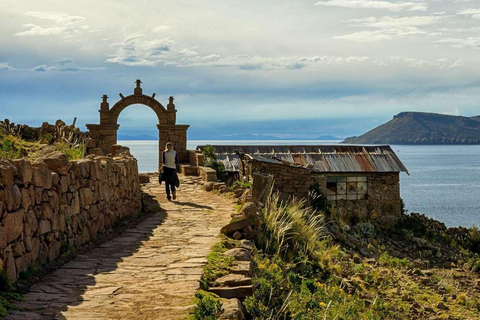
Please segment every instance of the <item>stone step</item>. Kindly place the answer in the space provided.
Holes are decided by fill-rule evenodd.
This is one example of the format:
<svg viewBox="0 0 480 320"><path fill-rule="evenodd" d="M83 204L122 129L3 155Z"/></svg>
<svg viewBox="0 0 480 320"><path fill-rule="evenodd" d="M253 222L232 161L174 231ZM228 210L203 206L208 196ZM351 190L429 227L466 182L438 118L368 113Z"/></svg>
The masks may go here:
<svg viewBox="0 0 480 320"><path fill-rule="evenodd" d="M252 273L251 268L251 262L247 261L236 261L230 271L231 273L236 274L242 275L250 277Z"/></svg>
<svg viewBox="0 0 480 320"><path fill-rule="evenodd" d="M219 297L227 299L236 298L240 300L244 300L247 297L252 295L253 293L253 286L251 285L246 285L248 286L228 287L213 287L208 290L210 292L218 295Z"/></svg>
<svg viewBox="0 0 480 320"><path fill-rule="evenodd" d="M215 280L214 285L220 287L235 287L252 285L252 279L243 275L239 274L230 274L223 276Z"/></svg>
<svg viewBox="0 0 480 320"><path fill-rule="evenodd" d="M185 176L198 176L198 167L184 164L180 164L179 167L180 170L179 171Z"/></svg>

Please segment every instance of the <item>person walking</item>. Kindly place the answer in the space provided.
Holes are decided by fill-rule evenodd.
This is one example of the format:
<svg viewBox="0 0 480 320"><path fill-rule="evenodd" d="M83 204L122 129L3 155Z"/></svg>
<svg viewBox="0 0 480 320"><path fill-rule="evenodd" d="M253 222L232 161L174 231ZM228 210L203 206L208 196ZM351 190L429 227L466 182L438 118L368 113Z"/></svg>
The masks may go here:
<svg viewBox="0 0 480 320"><path fill-rule="evenodd" d="M163 172L161 179L165 181L166 194L169 201L176 199L176 187L175 187L178 177L176 171L177 166L178 162L178 158L175 150L173 150L173 146L171 142L166 143L166 149L162 153ZM171 190L172 197L169 195Z"/></svg>

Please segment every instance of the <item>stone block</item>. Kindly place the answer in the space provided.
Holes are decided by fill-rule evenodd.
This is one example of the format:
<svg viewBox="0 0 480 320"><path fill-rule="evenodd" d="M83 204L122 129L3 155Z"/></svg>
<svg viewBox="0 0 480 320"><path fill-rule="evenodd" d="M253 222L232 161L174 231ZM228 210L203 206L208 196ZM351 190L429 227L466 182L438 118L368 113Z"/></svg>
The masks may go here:
<svg viewBox="0 0 480 320"><path fill-rule="evenodd" d="M0 185L7 186L11 188L12 187L14 183L15 177L18 173L18 172L17 168L13 164L6 160L0 160Z"/></svg>
<svg viewBox="0 0 480 320"><path fill-rule="evenodd" d="M7 245L8 244L6 234L6 228L1 226L0 227L0 250L5 248Z"/></svg>
<svg viewBox="0 0 480 320"><path fill-rule="evenodd" d="M46 220L41 220L39 224L39 234L42 235L51 231L51 225L50 221Z"/></svg>
<svg viewBox="0 0 480 320"><path fill-rule="evenodd" d="M60 175L67 175L69 170L71 166L70 162L68 161L68 157L64 154L60 152L55 152L51 154L46 158L42 159L47 166L48 169Z"/></svg>
<svg viewBox="0 0 480 320"><path fill-rule="evenodd" d="M8 213L4 219L3 224L5 228L5 235L7 243L9 243L16 239L22 234L23 228L23 219L25 215L25 211L22 209L12 213Z"/></svg>
<svg viewBox="0 0 480 320"><path fill-rule="evenodd" d="M224 255L235 258L235 260L240 261L251 261L252 259L251 253L247 250L243 248L233 248L223 253Z"/></svg>
<svg viewBox="0 0 480 320"><path fill-rule="evenodd" d="M30 162L27 161L23 159L16 159L18 160L14 160L10 161L16 166L18 173L18 178L22 181L23 185L27 185L27 184L31 183L33 176L33 170Z"/></svg>
<svg viewBox="0 0 480 320"><path fill-rule="evenodd" d="M215 287L209 288L209 290L208 291L218 295L219 297L227 299L236 298L240 300L244 300L247 297L252 295L253 293L253 287L250 285L246 286L232 287Z"/></svg>

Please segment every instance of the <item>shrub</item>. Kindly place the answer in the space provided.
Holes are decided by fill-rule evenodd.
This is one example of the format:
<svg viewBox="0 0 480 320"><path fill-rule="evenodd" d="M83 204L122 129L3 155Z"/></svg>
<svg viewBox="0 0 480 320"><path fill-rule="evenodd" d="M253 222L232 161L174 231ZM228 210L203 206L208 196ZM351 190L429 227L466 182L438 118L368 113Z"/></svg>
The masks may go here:
<svg viewBox="0 0 480 320"><path fill-rule="evenodd" d="M223 311L221 302L218 296L214 294L200 290L195 295L196 301L196 305L191 314L191 319L198 320L213 320L218 319Z"/></svg>
<svg viewBox="0 0 480 320"><path fill-rule="evenodd" d="M407 259L407 258L400 259L400 258L390 256L386 251L381 254L378 260L379 263L385 266L394 267L406 267L410 265L410 264Z"/></svg>
<svg viewBox="0 0 480 320"><path fill-rule="evenodd" d="M40 138L40 142L46 144L52 144L54 142L54 138L53 134L49 133L47 133L43 135Z"/></svg>
<svg viewBox="0 0 480 320"><path fill-rule="evenodd" d="M332 213L330 211L331 206L328 202L326 195L320 190L320 187L318 183L316 183L310 186L309 197L310 206L315 210L328 214Z"/></svg>
<svg viewBox="0 0 480 320"><path fill-rule="evenodd" d="M215 148L212 146L207 144L203 150L204 159L204 163L206 167L209 167L215 170L217 175L217 179L220 181L226 181L227 175L226 170L225 172L225 167L222 162L218 161L218 158L216 154Z"/></svg>
<svg viewBox="0 0 480 320"><path fill-rule="evenodd" d="M57 150L63 153L67 156L69 160L75 160L83 158L85 155L85 147L83 144L76 146L71 146L66 143L59 143L57 144L56 145L56 150Z"/></svg>
<svg viewBox="0 0 480 320"><path fill-rule="evenodd" d="M200 285L202 289L207 290L213 283L216 279L229 273L233 264L235 260L233 257L224 256L223 252L227 251L226 244L227 242L223 241L212 246L212 250L207 257L207 263L204 267L204 273L200 281Z"/></svg>
<svg viewBox="0 0 480 320"><path fill-rule="evenodd" d="M365 238L373 238L375 235L375 228L373 224L369 222L363 222L356 224L353 229L361 236Z"/></svg>
<svg viewBox="0 0 480 320"><path fill-rule="evenodd" d="M237 180L232 183L232 187L238 186L242 187L246 189L251 189L252 187L252 186L251 182L243 182L239 180Z"/></svg>
<svg viewBox="0 0 480 320"><path fill-rule="evenodd" d="M14 137L11 135L6 136L8 137L4 137L2 141L0 141L0 159L17 159L21 157L22 150L21 146L16 144L18 140Z"/></svg>
<svg viewBox="0 0 480 320"><path fill-rule="evenodd" d="M471 245L471 249L473 252L480 253L480 232L479 228L474 225L470 229L469 227L470 241Z"/></svg>

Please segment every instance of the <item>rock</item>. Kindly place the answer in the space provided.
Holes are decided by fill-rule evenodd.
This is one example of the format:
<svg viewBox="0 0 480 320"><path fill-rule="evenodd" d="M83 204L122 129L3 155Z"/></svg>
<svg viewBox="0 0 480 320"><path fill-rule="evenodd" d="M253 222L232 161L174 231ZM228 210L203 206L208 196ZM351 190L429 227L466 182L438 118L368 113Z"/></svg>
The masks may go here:
<svg viewBox="0 0 480 320"><path fill-rule="evenodd" d="M251 262L249 261L236 261L231 268L230 272L234 274L239 274L250 277L252 274Z"/></svg>
<svg viewBox="0 0 480 320"><path fill-rule="evenodd" d="M204 185L205 190L209 192L213 190L214 188L214 182L206 182Z"/></svg>
<svg viewBox="0 0 480 320"><path fill-rule="evenodd" d="M0 249L2 249L6 247L8 243L7 241L6 234L6 228L0 226Z"/></svg>
<svg viewBox="0 0 480 320"><path fill-rule="evenodd" d="M81 188L79 189L80 197L80 205L81 207L85 207L86 205L90 205L96 202L95 200L95 196L91 189L87 188Z"/></svg>
<svg viewBox="0 0 480 320"><path fill-rule="evenodd" d="M238 261L251 261L252 259L251 253L247 250L243 248L234 248L224 252L224 255L228 256L233 257Z"/></svg>
<svg viewBox="0 0 480 320"><path fill-rule="evenodd" d="M22 234L23 228L23 219L25 215L25 211L23 210L19 210L17 211L12 213L8 213L4 219L3 223L5 228L5 235L7 243L9 243L16 239Z"/></svg>
<svg viewBox="0 0 480 320"><path fill-rule="evenodd" d="M240 211L240 213L245 217L243 218L253 217L257 217L258 215L258 209L255 203L251 202L247 202L242 208Z"/></svg>
<svg viewBox="0 0 480 320"><path fill-rule="evenodd" d="M0 185L7 186L11 188L13 186L14 182L14 178L15 176L18 172L17 168L13 164L6 160L0 160Z"/></svg>
<svg viewBox="0 0 480 320"><path fill-rule="evenodd" d="M218 295L219 297L227 299L236 298L240 300L244 300L247 297L252 295L253 293L253 287L250 285L246 286L232 287L215 287L209 288L209 290L208 291Z"/></svg>
<svg viewBox="0 0 480 320"><path fill-rule="evenodd" d="M359 264L363 262L362 261L361 257L360 257L356 255L354 256L353 257L353 261L355 264Z"/></svg>
<svg viewBox="0 0 480 320"><path fill-rule="evenodd" d="M255 247L254 243L252 241L248 240L241 240L240 243L240 247L246 249L250 251L253 251Z"/></svg>
<svg viewBox="0 0 480 320"><path fill-rule="evenodd" d="M11 209L11 211L14 211L20 208L22 204L22 194L18 186L19 185L14 185L11 190L11 196L13 200L13 205Z"/></svg>
<svg viewBox="0 0 480 320"><path fill-rule="evenodd" d="M449 309L443 302L439 302L437 305L437 308L441 310L449 310Z"/></svg>
<svg viewBox="0 0 480 320"><path fill-rule="evenodd" d="M33 211L32 210L28 210L30 211L27 211L26 216L24 227L24 231L27 236L29 236L33 234L37 229L37 219Z"/></svg>
<svg viewBox="0 0 480 320"><path fill-rule="evenodd" d="M11 160L12 164L16 167L18 172L18 176L21 180L24 186L25 185L31 183L33 176L33 170L30 162L23 159L19 159L15 160Z"/></svg>
<svg viewBox="0 0 480 320"><path fill-rule="evenodd" d="M17 274L16 269L14 257L12 251L10 251L6 253L6 261L5 266L7 274L9 277L10 283L12 283L16 282L17 278Z"/></svg>
<svg viewBox="0 0 480 320"><path fill-rule="evenodd" d="M241 202L244 203L251 202L253 199L252 193L251 189L247 189L242 195L240 198Z"/></svg>
<svg viewBox="0 0 480 320"><path fill-rule="evenodd" d="M243 312L243 307L240 301L241 300L235 299L237 298L233 298L223 301L222 302L222 307L224 311L223 311L222 315L220 315L219 319L227 320L246 320L245 316Z"/></svg>
<svg viewBox="0 0 480 320"><path fill-rule="evenodd" d="M22 255L25 251L25 247L22 241L19 242L15 243L12 248L14 256L14 257L18 257Z"/></svg>
<svg viewBox="0 0 480 320"><path fill-rule="evenodd" d="M251 226L246 226L248 227L243 228L243 230L242 230L244 234L251 234L253 230Z"/></svg>
<svg viewBox="0 0 480 320"><path fill-rule="evenodd" d="M143 174L139 174L139 182L142 183L149 183L150 181L150 177L147 175Z"/></svg>
<svg viewBox="0 0 480 320"><path fill-rule="evenodd" d="M234 287L250 285L252 284L252 279L243 275L239 274L230 274L223 276L215 280L214 284L215 286L224 287Z"/></svg>
<svg viewBox="0 0 480 320"><path fill-rule="evenodd" d="M245 227L253 225L258 225L258 220L255 218L246 218L231 223L221 228L221 233L228 235L234 233L234 232L243 230Z"/></svg>
<svg viewBox="0 0 480 320"><path fill-rule="evenodd" d="M49 154L47 158L42 159L47 166L49 170L55 172L60 175L67 175L71 165L66 155L58 151L53 153Z"/></svg>
<svg viewBox="0 0 480 320"><path fill-rule="evenodd" d="M46 220L41 220L39 226L39 234L42 234L40 235L47 233L51 231L51 226L50 221Z"/></svg>
<svg viewBox="0 0 480 320"><path fill-rule="evenodd" d="M241 233L237 231L233 234L233 238L237 240L241 239L243 237L242 233Z"/></svg>

